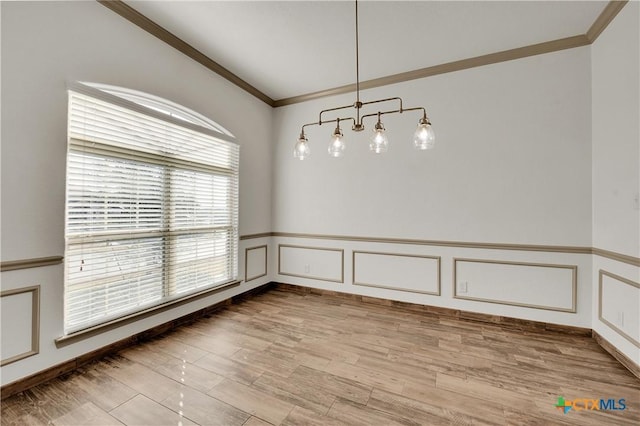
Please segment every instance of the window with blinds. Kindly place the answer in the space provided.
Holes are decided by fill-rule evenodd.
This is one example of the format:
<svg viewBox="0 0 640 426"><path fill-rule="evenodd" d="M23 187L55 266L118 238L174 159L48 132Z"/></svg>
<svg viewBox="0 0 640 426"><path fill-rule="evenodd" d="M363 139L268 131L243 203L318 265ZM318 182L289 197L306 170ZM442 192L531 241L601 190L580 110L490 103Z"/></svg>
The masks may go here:
<svg viewBox="0 0 640 426"><path fill-rule="evenodd" d="M69 103L66 210L65 297L65 333L71 333L210 288L214 288L235 281L238 275L238 189L239 149L232 136L213 126L206 128L190 119L170 102L163 106L153 97L153 108L93 87L77 85L69 93ZM145 96L136 92L138 98Z"/></svg>

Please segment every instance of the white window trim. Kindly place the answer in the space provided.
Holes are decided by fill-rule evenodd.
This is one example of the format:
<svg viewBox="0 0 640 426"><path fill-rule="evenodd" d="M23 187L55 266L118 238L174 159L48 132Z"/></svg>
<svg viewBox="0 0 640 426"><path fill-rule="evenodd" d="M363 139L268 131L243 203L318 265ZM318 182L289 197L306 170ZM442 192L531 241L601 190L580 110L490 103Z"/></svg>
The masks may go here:
<svg viewBox="0 0 640 426"><path fill-rule="evenodd" d="M79 82L67 83L68 90L94 97L119 106L174 124L178 126L186 128L218 138L229 143L238 144L235 138L231 133L225 130L225 132L208 127L206 127L171 116L123 98ZM219 129L224 129L222 126L216 125Z"/></svg>
<svg viewBox="0 0 640 426"><path fill-rule="evenodd" d="M55 342L59 345L63 345L80 336L87 336L94 335L97 331L109 329L131 321L132 319L150 315L197 298L209 295L239 283L237 277L239 236L237 226L238 201L236 197L235 236L235 253L231 254L236 268L235 279L212 286L198 288L194 291L177 295L173 297L166 297L159 303L134 312L127 312L121 316L110 316L103 322L90 324L86 327L74 328ZM202 126L147 107L96 88L80 83L69 84L69 90L90 96L94 98L168 122L177 126L211 136L222 141L237 145L233 135L225 129L205 117L201 117L207 120L207 127ZM77 147L85 144L90 151L89 145L97 145L93 142L79 141L75 139L69 141L69 150L73 146ZM151 164L162 159L154 159L153 155L143 154ZM182 164L188 169L197 169L198 165L188 163ZM119 152L117 156L124 159L128 157L125 149ZM175 159L167 162L165 157L164 165L175 163L179 165L180 161ZM133 157L137 157L139 153L132 149ZM169 102L169 106L175 108L180 106ZM145 95L140 92L136 92L136 96ZM153 97L153 101L157 102L161 99ZM67 272L65 268L65 281ZM65 288L65 301L66 299L66 286ZM193 115L200 116L197 112ZM186 112L191 112L185 108Z"/></svg>

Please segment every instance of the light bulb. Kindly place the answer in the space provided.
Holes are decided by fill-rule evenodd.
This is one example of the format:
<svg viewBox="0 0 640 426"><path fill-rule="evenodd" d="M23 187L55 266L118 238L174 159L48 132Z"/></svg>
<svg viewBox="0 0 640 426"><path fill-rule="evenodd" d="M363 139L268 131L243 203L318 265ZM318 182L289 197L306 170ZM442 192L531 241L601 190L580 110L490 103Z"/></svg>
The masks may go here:
<svg viewBox="0 0 640 426"><path fill-rule="evenodd" d="M421 150L425 150L433 148L435 144L435 135L430 123L426 117L423 117L419 122L418 126L414 135L414 148Z"/></svg>
<svg viewBox="0 0 640 426"><path fill-rule="evenodd" d="M295 146L293 154L295 159L303 160L310 156L310 150L306 136L302 132Z"/></svg>
<svg viewBox="0 0 640 426"><path fill-rule="evenodd" d="M369 147L371 151L377 154L384 153L388 150L388 139L386 135L385 129L379 119L374 128L372 137L370 141Z"/></svg>
<svg viewBox="0 0 640 426"><path fill-rule="evenodd" d="M345 149L345 145L343 135L338 125L332 135L331 141L328 148L328 152L332 157L337 158L342 157Z"/></svg>

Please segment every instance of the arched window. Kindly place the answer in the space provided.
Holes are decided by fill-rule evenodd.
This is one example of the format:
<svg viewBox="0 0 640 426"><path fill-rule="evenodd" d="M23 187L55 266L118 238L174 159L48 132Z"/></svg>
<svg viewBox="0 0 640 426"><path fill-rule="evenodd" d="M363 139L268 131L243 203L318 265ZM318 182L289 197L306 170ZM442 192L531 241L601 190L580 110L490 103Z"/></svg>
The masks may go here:
<svg viewBox="0 0 640 426"><path fill-rule="evenodd" d="M237 280L239 148L230 132L198 113L158 97L127 89L87 83L74 85L69 91L68 142L66 200L65 307L65 333L68 334L203 291L224 286Z"/></svg>
<svg viewBox="0 0 640 426"><path fill-rule="evenodd" d="M212 120L198 113L183 106L162 98L142 92L131 89L96 83L91 83L85 82L83 84L100 90L107 93L148 108L161 112L165 114L179 119L223 134L232 137L234 136L229 131Z"/></svg>

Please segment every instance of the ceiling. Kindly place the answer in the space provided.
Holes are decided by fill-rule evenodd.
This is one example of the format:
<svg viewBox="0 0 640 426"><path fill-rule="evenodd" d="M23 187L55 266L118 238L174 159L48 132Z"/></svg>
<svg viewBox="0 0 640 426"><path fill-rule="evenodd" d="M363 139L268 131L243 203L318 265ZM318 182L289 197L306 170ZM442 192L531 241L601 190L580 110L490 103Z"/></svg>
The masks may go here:
<svg viewBox="0 0 640 426"><path fill-rule="evenodd" d="M273 99L283 99L355 83L355 7L353 2L329 1L140 1L127 0L127 4ZM607 5L607 1L361 1L359 3L360 81L367 80L558 39L585 34Z"/></svg>

